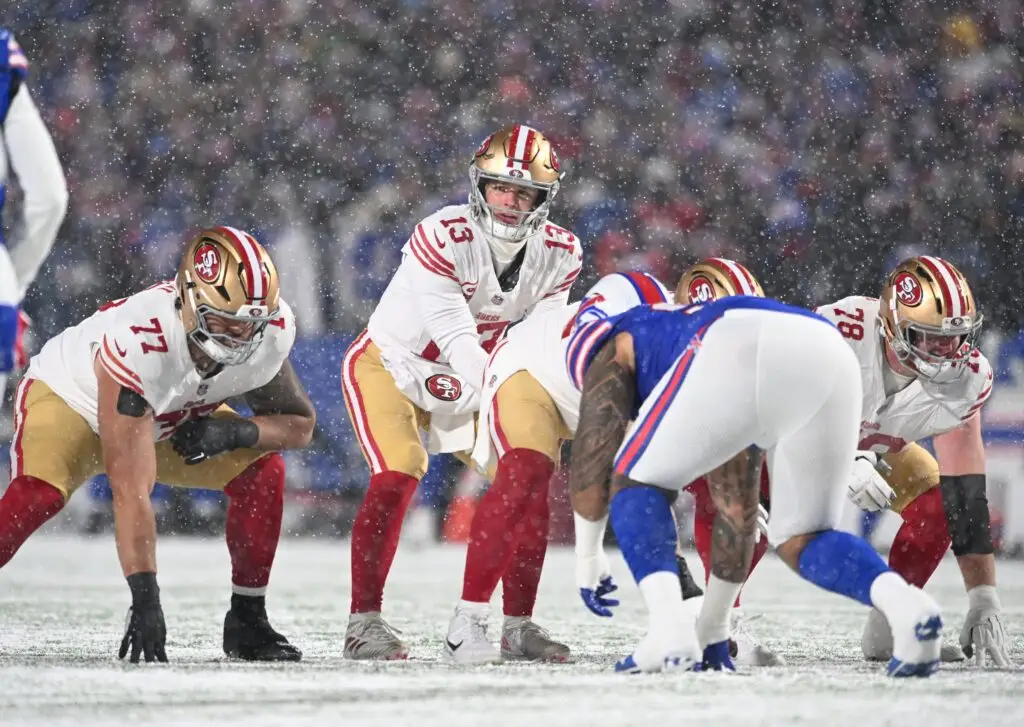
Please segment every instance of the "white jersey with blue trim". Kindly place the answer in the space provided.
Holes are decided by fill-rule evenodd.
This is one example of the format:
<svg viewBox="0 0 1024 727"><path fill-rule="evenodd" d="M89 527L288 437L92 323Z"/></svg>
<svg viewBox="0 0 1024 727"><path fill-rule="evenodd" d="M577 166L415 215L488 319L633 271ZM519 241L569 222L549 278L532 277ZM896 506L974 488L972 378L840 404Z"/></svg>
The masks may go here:
<svg viewBox="0 0 1024 727"><path fill-rule="evenodd" d="M490 446L490 419L493 399L501 385L517 371L527 371L550 395L569 430L575 432L578 420L580 394L570 380L565 365L567 344L579 320L586 321L603 320L639 305L671 302L671 294L661 282L647 273L628 272L606 275L588 291L581 302L532 316L512 328L490 357L485 371L477 439L473 451L473 459L485 471L495 458L494 448Z"/></svg>

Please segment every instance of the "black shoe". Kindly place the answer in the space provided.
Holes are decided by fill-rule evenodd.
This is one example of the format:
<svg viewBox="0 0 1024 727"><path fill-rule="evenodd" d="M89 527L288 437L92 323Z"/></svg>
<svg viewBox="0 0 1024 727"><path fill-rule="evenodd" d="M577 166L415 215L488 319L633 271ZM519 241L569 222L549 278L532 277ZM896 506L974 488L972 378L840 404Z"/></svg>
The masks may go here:
<svg viewBox="0 0 1024 727"><path fill-rule="evenodd" d="M265 614L254 615L248 612L232 608L225 616L223 646L225 654L230 657L250 661L266 661L270 662L287 661L298 662L302 657L302 652L271 626Z"/></svg>
<svg viewBox="0 0 1024 727"><path fill-rule="evenodd" d="M695 581L689 569L685 557L677 553L676 558L679 577L683 599L686 600L704 595L703 591Z"/></svg>

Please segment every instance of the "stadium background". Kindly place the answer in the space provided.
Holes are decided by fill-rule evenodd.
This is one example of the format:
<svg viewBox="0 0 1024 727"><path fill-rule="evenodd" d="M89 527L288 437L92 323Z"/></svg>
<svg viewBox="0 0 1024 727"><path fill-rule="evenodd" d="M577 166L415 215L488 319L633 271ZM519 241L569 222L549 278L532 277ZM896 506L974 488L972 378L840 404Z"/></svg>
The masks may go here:
<svg viewBox="0 0 1024 727"><path fill-rule="evenodd" d="M386 284L412 223L444 203L466 199L468 157L487 133L514 120L533 124L553 138L569 173L551 216L579 233L586 246L585 270L576 295L609 270L640 267L670 282L688 263L712 254L740 259L756 273L769 295L810 306L854 293L875 294L886 270L902 258L925 252L948 257L966 272L987 319L983 347L997 371L996 393L984 413L991 496L1006 552L1024 546L1024 355L1021 248L1024 232L1024 12L1016 1L798 0L760 3L677 0L504 1L188 0L7 0L0 23L13 30L30 60L30 87L54 135L68 179L72 202L55 251L25 305L35 322L36 344L92 312L99 304L173 275L183 241L198 227L221 222L247 229L268 246L281 268L283 290L300 318L296 363L319 408L320 426L313 448L288 458L292 532L345 533L365 484L365 467L350 431L337 380L341 354ZM161 528L190 532L218 529L218 498L161 492ZM63 524L95 532L109 524L99 481ZM434 461L422 502L442 511L460 471L444 458Z"/></svg>

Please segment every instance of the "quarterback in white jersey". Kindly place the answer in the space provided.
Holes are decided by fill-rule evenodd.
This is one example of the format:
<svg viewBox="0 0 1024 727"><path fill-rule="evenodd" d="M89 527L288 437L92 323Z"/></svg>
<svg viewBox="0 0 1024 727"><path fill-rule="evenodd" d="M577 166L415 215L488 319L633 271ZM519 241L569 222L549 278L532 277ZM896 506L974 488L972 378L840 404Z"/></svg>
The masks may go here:
<svg viewBox="0 0 1024 727"><path fill-rule="evenodd" d="M992 390L993 375L990 364L975 344L983 320L964 275L946 259L923 255L900 264L888 277L880 299L853 296L819 308L817 312L835 323L860 361L863 396L859 449L866 455L857 460L850 498L867 511L892 507L904 520L890 551L890 566L910 583L923 588L951 544L968 592L970 608L958 642L943 647L944 660L959 660L976 654L979 663L1010 664L996 588L993 550L990 536L980 412ZM873 610L861 643L867 659L888 660L892 648L885 619ZM931 436L938 463L918 442ZM885 478L874 470L871 452L881 457Z"/></svg>
<svg viewBox="0 0 1024 727"><path fill-rule="evenodd" d="M27 87L28 63L26 56L10 31L0 28L0 214L4 208L10 169L16 176L23 195L15 237L6 240L0 225L0 398L4 393L7 377L14 368L24 366L21 338L29 320L19 309L21 302L53 245L67 208L68 192L64 176L54 144Z"/></svg>
<svg viewBox="0 0 1024 727"><path fill-rule="evenodd" d="M397 545L402 521L417 484L426 471L428 451L464 453L473 448L474 424L487 357L512 323L564 305L583 262L580 241L569 231L547 220L562 177L555 150L539 131L518 123L489 136L478 149L470 166L470 204L447 207L417 223L403 251L402 261L366 327L349 349L343 361L342 386L352 423L370 469L370 484L353 528L351 617L344 645L347 659L404 659L408 649L380 617L383 588ZM427 446L422 445L422 430L427 431Z"/></svg>
<svg viewBox="0 0 1024 727"><path fill-rule="evenodd" d="M534 316L511 329L507 337L494 350L485 369L477 439L472 458L481 470L495 472L492 483L477 506L471 526L461 599L452 617L445 645L447 656L454 662L476 664L513 660L567 661L571 651L531 621L546 548L549 518L547 489L557 462L561 442L572 437L578 420L579 392L570 380L566 366L566 344L575 325L582 321L606 318L638 305L670 302L670 295L663 285L647 273L631 272L607 275L588 291L582 302ZM503 582L504 619L500 651L486 638L489 602L499 581Z"/></svg>
<svg viewBox="0 0 1024 727"><path fill-rule="evenodd" d="M226 226L201 231L189 244L176 279L106 305L86 320L51 339L32 360L16 396L16 431L11 447L12 483L0 501L0 566L4 565L33 531L58 512L77 488L102 471L108 475L113 495L116 540L121 564L132 593L132 605L120 651L122 659L131 649L131 660L166 661L164 623L156 577L155 526L149 495L155 483L222 490L230 497L225 534L232 561L233 592L224 627L224 652L231 657L261 661L296 661L302 653L268 624L264 597L280 532L285 469L279 450L306 446L312 435L316 414L288 359L295 337L295 322L289 306L280 299L277 272L267 253L251 235ZM223 402L240 395L253 412L251 418L238 415Z"/></svg>

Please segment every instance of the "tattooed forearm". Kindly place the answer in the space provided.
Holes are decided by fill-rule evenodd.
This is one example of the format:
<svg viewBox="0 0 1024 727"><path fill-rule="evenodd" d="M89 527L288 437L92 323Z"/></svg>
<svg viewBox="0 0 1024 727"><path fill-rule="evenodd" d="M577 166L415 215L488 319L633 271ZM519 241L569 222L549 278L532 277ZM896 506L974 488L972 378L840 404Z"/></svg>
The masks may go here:
<svg viewBox="0 0 1024 727"><path fill-rule="evenodd" d="M571 451L570 486L572 504L575 512L588 519L599 520L607 511L610 482L615 454L621 444L631 417L635 394L634 375L629 368L618 360L616 343L614 339L605 344L595 357L584 378L579 423Z"/></svg>
<svg viewBox="0 0 1024 727"><path fill-rule="evenodd" d="M712 498L718 511L713 524L711 556L711 570L718 578L733 583L742 583L747 576L753 554L758 507L761 458L761 451L755 447L750 447L708 474L706 478Z"/></svg>

